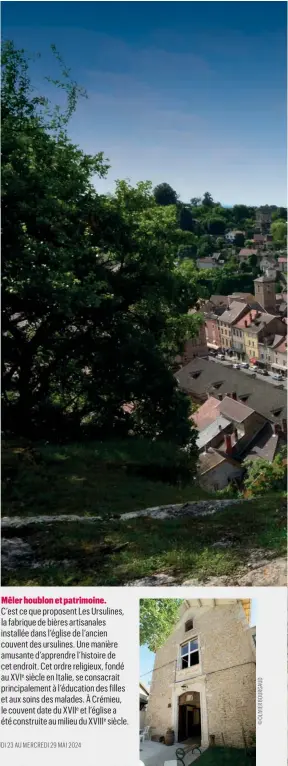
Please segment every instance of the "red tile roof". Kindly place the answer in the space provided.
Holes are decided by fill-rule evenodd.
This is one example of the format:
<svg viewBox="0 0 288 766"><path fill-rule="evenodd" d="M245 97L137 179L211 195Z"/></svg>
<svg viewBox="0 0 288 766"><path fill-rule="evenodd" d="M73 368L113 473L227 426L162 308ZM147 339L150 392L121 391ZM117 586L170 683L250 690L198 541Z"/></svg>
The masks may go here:
<svg viewBox="0 0 288 766"><path fill-rule="evenodd" d="M220 403L218 399L211 396L206 400L203 404L191 417L191 418L200 432L213 422L218 417L219 413L218 408Z"/></svg>
<svg viewBox="0 0 288 766"><path fill-rule="evenodd" d="M259 312L256 311L258 310L251 309L249 313L245 313L247 314L239 320L234 326L235 328L244 329L250 325L254 320Z"/></svg>

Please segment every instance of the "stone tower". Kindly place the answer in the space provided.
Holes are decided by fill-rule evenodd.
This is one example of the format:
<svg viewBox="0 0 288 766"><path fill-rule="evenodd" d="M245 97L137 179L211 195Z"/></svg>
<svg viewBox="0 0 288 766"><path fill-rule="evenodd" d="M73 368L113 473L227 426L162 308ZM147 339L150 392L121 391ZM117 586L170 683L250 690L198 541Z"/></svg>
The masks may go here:
<svg viewBox="0 0 288 766"><path fill-rule="evenodd" d="M275 279L272 275L266 274L265 276L261 276L254 280L254 286L255 298L258 303L268 312L275 313L276 309L276 290Z"/></svg>

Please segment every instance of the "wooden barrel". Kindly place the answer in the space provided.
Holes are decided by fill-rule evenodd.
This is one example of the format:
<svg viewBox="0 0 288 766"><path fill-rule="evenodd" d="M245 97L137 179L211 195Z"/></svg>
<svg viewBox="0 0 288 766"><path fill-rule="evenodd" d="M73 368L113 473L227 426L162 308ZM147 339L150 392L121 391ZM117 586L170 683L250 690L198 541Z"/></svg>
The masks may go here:
<svg viewBox="0 0 288 766"><path fill-rule="evenodd" d="M174 744L174 739L175 739L174 735L174 731L170 728L167 729L165 736L165 744L168 746L170 746Z"/></svg>

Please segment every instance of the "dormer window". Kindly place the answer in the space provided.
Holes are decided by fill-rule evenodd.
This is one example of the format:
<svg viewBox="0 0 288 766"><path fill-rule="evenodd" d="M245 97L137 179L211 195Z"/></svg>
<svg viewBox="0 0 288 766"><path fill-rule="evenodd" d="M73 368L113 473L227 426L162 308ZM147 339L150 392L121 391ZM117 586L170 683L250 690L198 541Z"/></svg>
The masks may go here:
<svg viewBox="0 0 288 766"><path fill-rule="evenodd" d="M185 632L187 632L193 629L193 620L192 619L188 620L185 624Z"/></svg>
<svg viewBox="0 0 288 766"><path fill-rule="evenodd" d="M199 664L199 652L198 639L196 638L181 646L180 655L180 667L182 670Z"/></svg>

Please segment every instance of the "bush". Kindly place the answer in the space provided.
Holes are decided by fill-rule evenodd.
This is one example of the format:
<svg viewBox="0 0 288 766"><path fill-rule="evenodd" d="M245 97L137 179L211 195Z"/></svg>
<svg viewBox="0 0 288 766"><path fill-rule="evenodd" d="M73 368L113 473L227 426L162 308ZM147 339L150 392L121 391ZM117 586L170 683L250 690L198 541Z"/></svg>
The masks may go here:
<svg viewBox="0 0 288 766"><path fill-rule="evenodd" d="M256 460L248 460L244 461L244 466L246 470L246 475L244 480L244 484L246 491L246 496L255 496L264 495L270 492L278 492L285 491L287 487L287 463L286 450L281 450L272 463L261 458Z"/></svg>

